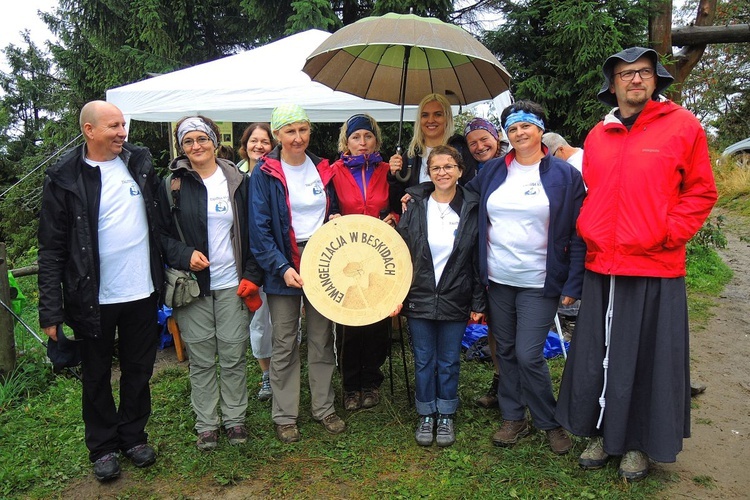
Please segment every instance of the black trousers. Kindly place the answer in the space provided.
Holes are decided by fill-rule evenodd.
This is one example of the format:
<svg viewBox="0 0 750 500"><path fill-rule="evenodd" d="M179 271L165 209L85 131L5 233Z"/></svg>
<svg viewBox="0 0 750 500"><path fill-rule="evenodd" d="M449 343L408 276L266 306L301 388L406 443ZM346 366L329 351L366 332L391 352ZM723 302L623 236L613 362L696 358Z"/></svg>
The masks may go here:
<svg viewBox="0 0 750 500"><path fill-rule="evenodd" d="M101 305L101 338L85 338L82 342L82 364L83 386L82 411L85 428L85 439L91 462L108 453L128 449L147 442L147 435L144 430L151 412L151 398L149 384L155 360L158 338L157 313L157 295L153 294L148 298L126 303ZM121 375L119 406L115 406L111 383L112 363L116 331L118 335L118 352Z"/></svg>
<svg viewBox="0 0 750 500"><path fill-rule="evenodd" d="M380 368L385 361L388 354L388 323L392 318L388 318L371 325L357 327L338 325L337 347L344 391L358 391L364 389L379 388L385 378Z"/></svg>

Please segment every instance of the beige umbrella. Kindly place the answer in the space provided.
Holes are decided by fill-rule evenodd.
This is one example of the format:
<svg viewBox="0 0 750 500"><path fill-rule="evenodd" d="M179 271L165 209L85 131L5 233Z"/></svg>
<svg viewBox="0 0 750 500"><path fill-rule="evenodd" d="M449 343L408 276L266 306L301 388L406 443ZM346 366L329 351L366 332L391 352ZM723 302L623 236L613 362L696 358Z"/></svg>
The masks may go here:
<svg viewBox="0 0 750 500"><path fill-rule="evenodd" d="M432 93L442 93L452 102L463 105L492 99L509 88L511 76L493 54L469 33L460 27L445 23L437 19L391 13L378 17L368 17L342 28L328 38L310 54L302 70L311 78L335 90L346 92L367 99L401 104L401 122L403 122L403 105L418 104L425 95ZM401 143L401 126L399 132L399 147Z"/></svg>

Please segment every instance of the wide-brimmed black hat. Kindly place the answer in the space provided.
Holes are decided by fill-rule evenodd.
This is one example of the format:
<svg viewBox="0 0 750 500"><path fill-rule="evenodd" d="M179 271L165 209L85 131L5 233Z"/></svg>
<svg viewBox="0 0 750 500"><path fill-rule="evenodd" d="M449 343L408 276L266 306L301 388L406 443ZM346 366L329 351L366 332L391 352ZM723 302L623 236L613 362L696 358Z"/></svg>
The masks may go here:
<svg viewBox="0 0 750 500"><path fill-rule="evenodd" d="M78 366L81 362L80 342L73 338L73 339L66 337L64 333L61 325L58 325L57 332L57 341L49 339L47 345L47 353L48 357L52 363L54 372L58 373L67 367L73 367Z"/></svg>
<svg viewBox="0 0 750 500"><path fill-rule="evenodd" d="M632 63L644 56L650 57L655 64L657 80L656 87L651 99L657 100L659 95L672 84L674 78L659 61L657 52L653 49L641 47L631 47L608 57L603 66L604 83L597 96L600 101L612 107L618 106L617 100L615 95L609 91L613 74L614 67L618 61L622 61L626 63Z"/></svg>

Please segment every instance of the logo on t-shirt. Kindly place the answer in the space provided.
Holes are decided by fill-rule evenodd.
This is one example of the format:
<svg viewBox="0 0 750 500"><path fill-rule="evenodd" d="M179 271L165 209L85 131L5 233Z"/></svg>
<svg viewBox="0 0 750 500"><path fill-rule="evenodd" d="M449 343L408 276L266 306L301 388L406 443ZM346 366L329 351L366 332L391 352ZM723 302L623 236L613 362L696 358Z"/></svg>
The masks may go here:
<svg viewBox="0 0 750 500"><path fill-rule="evenodd" d="M313 195L318 196L322 194L323 192L323 188L322 184L320 180L316 180L310 185L312 185L312 189Z"/></svg>
<svg viewBox="0 0 750 500"><path fill-rule="evenodd" d="M527 185L527 188L523 195L530 196L534 196L540 193L540 189L541 183L534 183Z"/></svg>
<svg viewBox="0 0 750 500"><path fill-rule="evenodd" d="M227 212L228 208L227 203L224 201L220 201L216 203L215 208L215 212L218 213L223 213Z"/></svg>
<svg viewBox="0 0 750 500"><path fill-rule="evenodd" d="M129 194L134 197L136 196L140 196L141 193L137 185L134 181L130 180L128 181L123 181L123 183L128 185Z"/></svg>

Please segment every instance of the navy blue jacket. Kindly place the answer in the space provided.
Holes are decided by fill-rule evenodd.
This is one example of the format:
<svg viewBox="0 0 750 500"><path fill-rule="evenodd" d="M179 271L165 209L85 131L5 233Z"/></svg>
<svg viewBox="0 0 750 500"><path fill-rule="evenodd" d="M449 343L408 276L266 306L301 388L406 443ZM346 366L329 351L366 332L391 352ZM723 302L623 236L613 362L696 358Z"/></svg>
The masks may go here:
<svg viewBox="0 0 750 500"><path fill-rule="evenodd" d="M280 146L259 161L250 178L249 215L249 231L251 235L250 248L260 266L265 273L264 290L267 294L288 295L302 295L302 289L287 287L283 277L285 272L292 266L299 273L300 254L291 222L291 209L288 190L280 159ZM326 222L332 213L338 213L338 205L331 180L334 173L326 159L322 160L308 152L307 154L316 166L325 189L327 199Z"/></svg>
<svg viewBox="0 0 750 500"><path fill-rule="evenodd" d="M566 162L552 156L547 152L539 166L541 182L549 201L550 211L544 292L545 297L557 297L562 295L577 298L581 297L586 249L585 244L576 231L576 222L585 194L585 190L581 175L577 170ZM508 154L501 158L489 160L474 178L466 186L468 190L479 193L479 256L480 276L484 284L488 284L487 250L488 230L487 199L507 178L508 167L515 156L515 151L511 150Z"/></svg>

